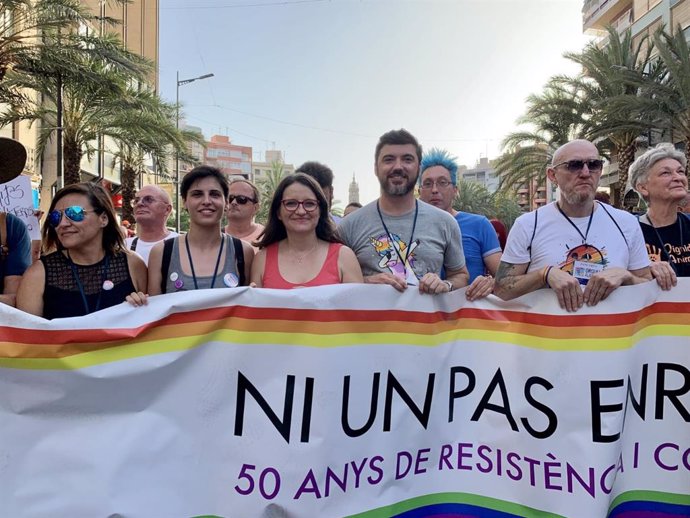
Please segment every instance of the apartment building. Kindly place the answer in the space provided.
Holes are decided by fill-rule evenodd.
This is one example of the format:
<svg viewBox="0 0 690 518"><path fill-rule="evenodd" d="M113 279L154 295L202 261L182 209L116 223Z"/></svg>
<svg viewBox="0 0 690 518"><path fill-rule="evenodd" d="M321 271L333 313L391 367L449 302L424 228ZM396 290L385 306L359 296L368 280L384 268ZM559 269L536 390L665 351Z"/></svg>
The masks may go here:
<svg viewBox="0 0 690 518"><path fill-rule="evenodd" d="M241 146L233 144L228 136L214 135L207 144L204 154L204 163L218 168L225 174L229 176L241 177L245 179L250 179L252 172L252 148L248 146Z"/></svg>
<svg viewBox="0 0 690 518"><path fill-rule="evenodd" d="M252 161L252 169L251 182L258 183L264 180L272 169L278 164L282 165L283 174L284 176L295 172L295 165L284 163L284 157L282 151L278 150L267 150L264 155L264 161Z"/></svg>

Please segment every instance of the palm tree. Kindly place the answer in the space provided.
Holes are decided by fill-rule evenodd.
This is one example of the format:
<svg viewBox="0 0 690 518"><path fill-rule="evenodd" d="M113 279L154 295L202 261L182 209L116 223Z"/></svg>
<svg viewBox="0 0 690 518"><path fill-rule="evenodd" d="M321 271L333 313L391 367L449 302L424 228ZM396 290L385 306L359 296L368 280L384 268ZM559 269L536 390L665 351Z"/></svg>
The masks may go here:
<svg viewBox="0 0 690 518"><path fill-rule="evenodd" d="M14 70L41 74L56 77L61 70L66 73L72 70L71 56L75 53L100 57L107 60L112 60L112 65L118 67L123 65L128 69L128 60L120 61L121 53L113 45L114 41L112 35L101 38L79 34L75 29L80 25L87 25L96 19L79 0L0 0L0 12L5 13L0 29L0 102L15 103L25 102L27 98L23 93L2 81L8 72ZM110 25L117 23L113 18L101 17L98 21Z"/></svg>
<svg viewBox="0 0 690 518"><path fill-rule="evenodd" d="M631 74L643 75L648 67L652 50L647 37L643 37L635 44L629 29L622 36L614 28L608 27L608 45L601 47L594 43L588 44L581 53L566 53L565 57L581 65L583 69L581 75L571 81L572 85L581 91L591 109L591 115L587 121L587 136L593 140L600 140L599 144L607 147L616 158L618 167L618 182L612 190L612 203L616 206L622 206L628 178L628 170L635 158L638 137L647 130L646 124L630 113L618 110L616 102L621 96L634 97L643 95L645 90L625 79Z"/></svg>
<svg viewBox="0 0 690 518"><path fill-rule="evenodd" d="M490 215L493 211L493 205L491 199L491 193L482 185L476 182L470 182L462 180L458 180L457 185L458 193L453 201L453 209L460 211L484 215Z"/></svg>
<svg viewBox="0 0 690 518"><path fill-rule="evenodd" d="M652 83L649 88L650 95L642 96L643 103L641 112L650 116L658 128L671 128L673 133L681 136L685 144L685 156L690 162L690 45L685 38L682 28L678 26L673 36L664 31L658 31L654 36L654 42L658 55L656 63L659 67L659 74L647 74L644 78L648 84Z"/></svg>
<svg viewBox="0 0 690 518"><path fill-rule="evenodd" d="M280 182L283 178L285 174L284 169L284 163L276 161L271 164L271 170L268 172L266 177L256 183L260 193L261 202L255 218L258 223L265 224L267 220L273 196Z"/></svg>
<svg viewBox="0 0 690 518"><path fill-rule="evenodd" d="M57 126L57 99L60 92L62 100L62 123L65 184L81 182L81 160L84 155L90 156L95 150L93 143L99 135L110 136L119 141L128 128L122 126L125 122L136 123L138 117L122 115L126 110L139 109L138 99L132 95L132 83L142 79L150 67L143 59L120 47L113 49L123 63L128 61L134 74L128 73L108 61L92 56L62 51L63 56L72 55L71 67L60 71L62 89L50 74L19 72L15 71L7 75L5 81L10 88L32 90L38 93L40 98L13 105L0 117L0 126L26 119L32 122L41 121L41 129L37 145L38 151L42 152Z"/></svg>
<svg viewBox="0 0 690 518"><path fill-rule="evenodd" d="M168 165L177 153L184 162L195 163L194 157L188 156L186 144L190 142L204 143L203 136L197 133L176 129L176 107L164 101L156 94L148 89L136 90L129 88L127 97L122 100L122 109L115 113L112 122L113 133L117 132L119 149L115 154L115 163L121 164L121 179L123 206L122 217L131 221L133 217L131 203L135 195L139 175L147 169L148 158L152 159L154 167L159 175L172 180L167 174Z"/></svg>
<svg viewBox="0 0 690 518"><path fill-rule="evenodd" d="M570 139L583 137L588 109L586 102L577 86L569 83L561 78L552 78L546 85L543 92L538 95L530 95L526 100L528 108L525 114L518 119L518 123L529 125L530 129L511 133L502 142L503 154L496 160L495 167L500 177L499 192L513 192L521 185L534 182L538 185L544 185L546 180L546 169L555 150Z"/></svg>

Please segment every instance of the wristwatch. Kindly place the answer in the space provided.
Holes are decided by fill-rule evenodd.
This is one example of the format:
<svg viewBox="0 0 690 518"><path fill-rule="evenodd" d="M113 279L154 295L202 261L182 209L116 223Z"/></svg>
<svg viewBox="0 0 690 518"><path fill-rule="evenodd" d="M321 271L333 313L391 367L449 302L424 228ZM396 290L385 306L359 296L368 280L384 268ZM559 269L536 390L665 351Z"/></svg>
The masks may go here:
<svg viewBox="0 0 690 518"><path fill-rule="evenodd" d="M443 282L448 288L448 290L449 292L453 291L454 287L452 283L453 282L451 282L447 280L443 280Z"/></svg>

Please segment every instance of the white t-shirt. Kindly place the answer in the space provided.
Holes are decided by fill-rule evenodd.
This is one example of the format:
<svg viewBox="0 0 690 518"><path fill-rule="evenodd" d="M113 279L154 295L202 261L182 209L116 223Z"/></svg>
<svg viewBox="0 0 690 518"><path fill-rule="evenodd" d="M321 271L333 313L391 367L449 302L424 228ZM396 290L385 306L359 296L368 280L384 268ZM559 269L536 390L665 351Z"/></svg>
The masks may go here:
<svg viewBox="0 0 690 518"><path fill-rule="evenodd" d="M558 209L554 202L538 209L536 232L532 238L535 227L535 211L520 216L515 222L509 234L505 250L501 261L512 264L523 264L530 263L527 272L541 269L545 266L556 266L572 274L574 269L589 270L590 274L609 267L621 267L630 271L645 268L650 264L639 222L633 215L610 206L596 203L590 227L587 233L590 216L569 219L580 230L580 234ZM532 239L531 254L528 248ZM586 243L582 238L586 235Z"/></svg>
<svg viewBox="0 0 690 518"><path fill-rule="evenodd" d="M142 258L147 265L150 252L154 245L161 241L161 240L151 242L147 241L143 241L142 239L137 239L136 245L133 250L135 252ZM132 251L132 244L137 237L130 237L125 240L125 244L127 249ZM163 240L166 240L178 236L178 232L170 231L167 236Z"/></svg>

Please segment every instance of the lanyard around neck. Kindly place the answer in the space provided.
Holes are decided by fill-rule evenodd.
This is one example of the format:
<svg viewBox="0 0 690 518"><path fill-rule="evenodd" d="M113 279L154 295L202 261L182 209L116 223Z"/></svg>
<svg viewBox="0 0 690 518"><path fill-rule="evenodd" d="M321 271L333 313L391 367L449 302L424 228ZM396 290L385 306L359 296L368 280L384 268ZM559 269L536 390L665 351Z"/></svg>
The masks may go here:
<svg viewBox="0 0 690 518"><path fill-rule="evenodd" d="M67 254L67 258L75 281L79 290L83 303L85 311L85 315L91 313L85 291L76 266L72 260L68 249ZM103 263L101 278L101 284L99 290L95 308L93 312L99 311L100 307L102 294L104 290L103 285L106 281L110 256L106 252Z"/></svg>
<svg viewBox="0 0 690 518"><path fill-rule="evenodd" d="M592 223L594 210L594 203L590 214L585 234L583 234L577 226L565 212L561 208L557 201L556 205L559 211L563 216L575 229L582 238L582 244L587 244L587 237Z"/></svg>
<svg viewBox="0 0 690 518"><path fill-rule="evenodd" d="M415 211L411 233L407 245L407 253L403 256L401 248L397 244L391 233L387 227L382 215L379 205L378 199L376 204L377 210L380 220L389 239L391 245L401 259L406 272L409 265L408 260L408 255L414 236L418 214L418 200L415 200Z"/></svg>
<svg viewBox="0 0 690 518"><path fill-rule="evenodd" d="M212 280L210 288L214 288L215 281L217 276L220 261L224 245L225 240L225 236L221 233L221 242L215 266ZM198 286L192 257L187 235L184 239L189 262L192 273L193 280L195 289L199 289Z"/></svg>

